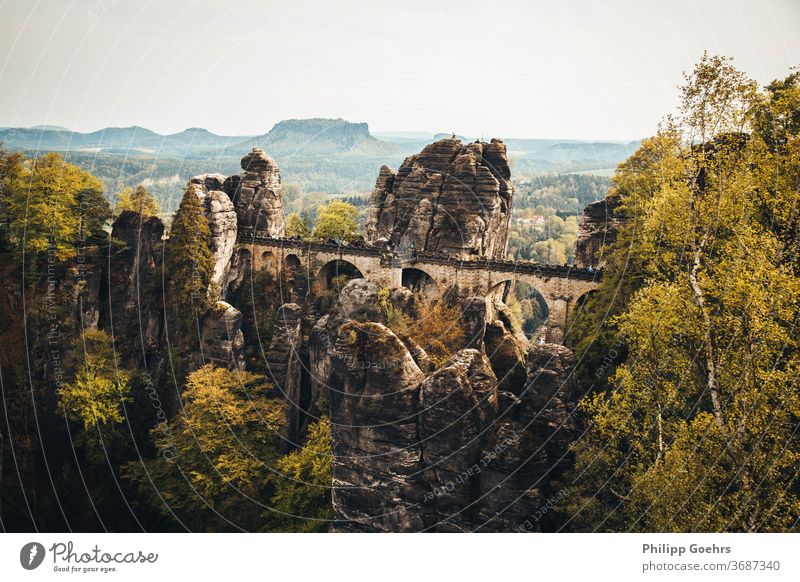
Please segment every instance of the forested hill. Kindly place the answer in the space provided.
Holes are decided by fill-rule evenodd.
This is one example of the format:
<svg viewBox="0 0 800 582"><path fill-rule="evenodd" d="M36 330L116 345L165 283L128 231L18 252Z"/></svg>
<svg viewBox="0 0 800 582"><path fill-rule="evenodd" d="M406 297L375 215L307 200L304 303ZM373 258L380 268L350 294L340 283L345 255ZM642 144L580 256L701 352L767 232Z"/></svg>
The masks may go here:
<svg viewBox="0 0 800 582"><path fill-rule="evenodd" d="M365 193L373 189L375 176L382 165L397 166L409 155L418 151L433 139L434 134L371 133L366 123L355 123L341 119L287 119L277 123L268 132L258 135L221 136L198 127L165 136L142 127L112 127L88 133L74 132L62 127L0 128L0 141L7 149L25 152L30 158L47 151L61 152L66 159L101 179L111 201L122 188L144 185L156 196L165 212L175 211L183 188L190 176L205 172L229 174L238 171L241 156L255 146L264 148L281 166L283 181L306 193L346 194ZM535 179L545 174L612 169L638 146L638 142L631 143L540 139L509 139L509 152L515 178ZM470 136L461 141L473 141Z"/></svg>

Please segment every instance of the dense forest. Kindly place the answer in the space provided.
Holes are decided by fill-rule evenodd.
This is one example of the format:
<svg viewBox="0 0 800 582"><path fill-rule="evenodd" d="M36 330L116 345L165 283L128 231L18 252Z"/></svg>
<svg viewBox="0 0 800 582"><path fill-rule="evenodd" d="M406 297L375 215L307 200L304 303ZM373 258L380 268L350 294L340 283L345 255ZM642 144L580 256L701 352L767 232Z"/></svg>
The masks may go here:
<svg viewBox="0 0 800 582"><path fill-rule="evenodd" d="M773 82L762 90L724 58L705 56L683 85L679 115L665 119L658 133L617 169L608 197L618 200L626 223L611 253L601 287L582 307L571 334L587 396L582 403L589 422L585 437L575 444L576 467L567 481L573 491L562 528L594 531L790 531L800 526L800 440L800 349L798 331L800 301L800 72Z"/></svg>

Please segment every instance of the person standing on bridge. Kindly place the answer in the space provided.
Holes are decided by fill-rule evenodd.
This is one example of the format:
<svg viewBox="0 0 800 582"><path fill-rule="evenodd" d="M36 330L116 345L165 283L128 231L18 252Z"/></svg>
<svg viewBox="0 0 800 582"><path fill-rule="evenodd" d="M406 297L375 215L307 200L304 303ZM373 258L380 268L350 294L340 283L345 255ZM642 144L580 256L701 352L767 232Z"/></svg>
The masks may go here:
<svg viewBox="0 0 800 582"><path fill-rule="evenodd" d="M416 242L412 240L409 244L408 249L410 254L410 258L413 263L417 260L417 251L415 243Z"/></svg>

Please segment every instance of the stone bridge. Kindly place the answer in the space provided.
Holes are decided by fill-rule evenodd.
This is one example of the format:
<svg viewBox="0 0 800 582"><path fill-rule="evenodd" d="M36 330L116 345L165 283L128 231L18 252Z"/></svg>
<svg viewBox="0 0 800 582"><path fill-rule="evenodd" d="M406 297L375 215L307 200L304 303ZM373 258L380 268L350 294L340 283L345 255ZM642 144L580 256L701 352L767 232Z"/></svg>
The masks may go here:
<svg viewBox="0 0 800 582"><path fill-rule="evenodd" d="M361 247L260 236L240 231L237 241L240 252L255 270L267 269L276 279L282 278L293 286L297 275L308 277L311 292L316 295L324 293L329 287L333 278L342 275L366 278L386 287L405 286L430 298L438 297L454 286L460 296L505 297L515 282L527 283L540 294L547 308L547 341L561 343L575 308L587 294L597 288L602 272L563 266L544 265L532 262L480 258L468 259L441 254L419 252L415 261L375 247Z"/></svg>

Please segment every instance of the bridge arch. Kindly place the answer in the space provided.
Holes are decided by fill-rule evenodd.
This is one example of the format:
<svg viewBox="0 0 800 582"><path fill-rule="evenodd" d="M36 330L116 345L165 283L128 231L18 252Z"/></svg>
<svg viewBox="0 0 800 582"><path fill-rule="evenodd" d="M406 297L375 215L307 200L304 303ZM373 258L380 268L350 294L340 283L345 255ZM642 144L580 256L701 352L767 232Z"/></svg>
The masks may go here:
<svg viewBox="0 0 800 582"><path fill-rule="evenodd" d="M299 257L294 254L288 254L283 259L283 268L280 274L281 288L281 302L292 301L296 301L304 288L302 277L298 280L298 275L301 270L302 263Z"/></svg>
<svg viewBox="0 0 800 582"><path fill-rule="evenodd" d="M284 270L290 270L296 273L299 269L301 265L300 258L295 254L287 254L284 259Z"/></svg>
<svg viewBox="0 0 800 582"><path fill-rule="evenodd" d="M364 278L363 274L356 265L349 261L342 259L335 259L327 262L318 270L314 280L314 286L315 294L320 295L335 288L340 289L347 281L357 278Z"/></svg>
<svg viewBox="0 0 800 582"><path fill-rule="evenodd" d="M537 287L525 281L514 279L507 279L494 284L489 290L486 296L491 301L501 301L509 306L517 305L513 308L521 317L520 324L524 333L533 341L537 340L547 322L550 315L550 306L547 300Z"/></svg>
<svg viewBox="0 0 800 582"><path fill-rule="evenodd" d="M432 276L423 270L415 267L407 267L402 269L401 278L401 285L411 290L414 294L418 294L425 298L425 300L430 301L438 300L441 296L441 292L438 285Z"/></svg>
<svg viewBox="0 0 800 582"><path fill-rule="evenodd" d="M260 268L269 270L272 273L275 269L275 257L274 253L269 250L265 250L267 251L262 252L260 258Z"/></svg>
<svg viewBox="0 0 800 582"><path fill-rule="evenodd" d="M582 310L588 300L597 293L597 289L590 289L577 297L574 308L576 313L580 310Z"/></svg>

